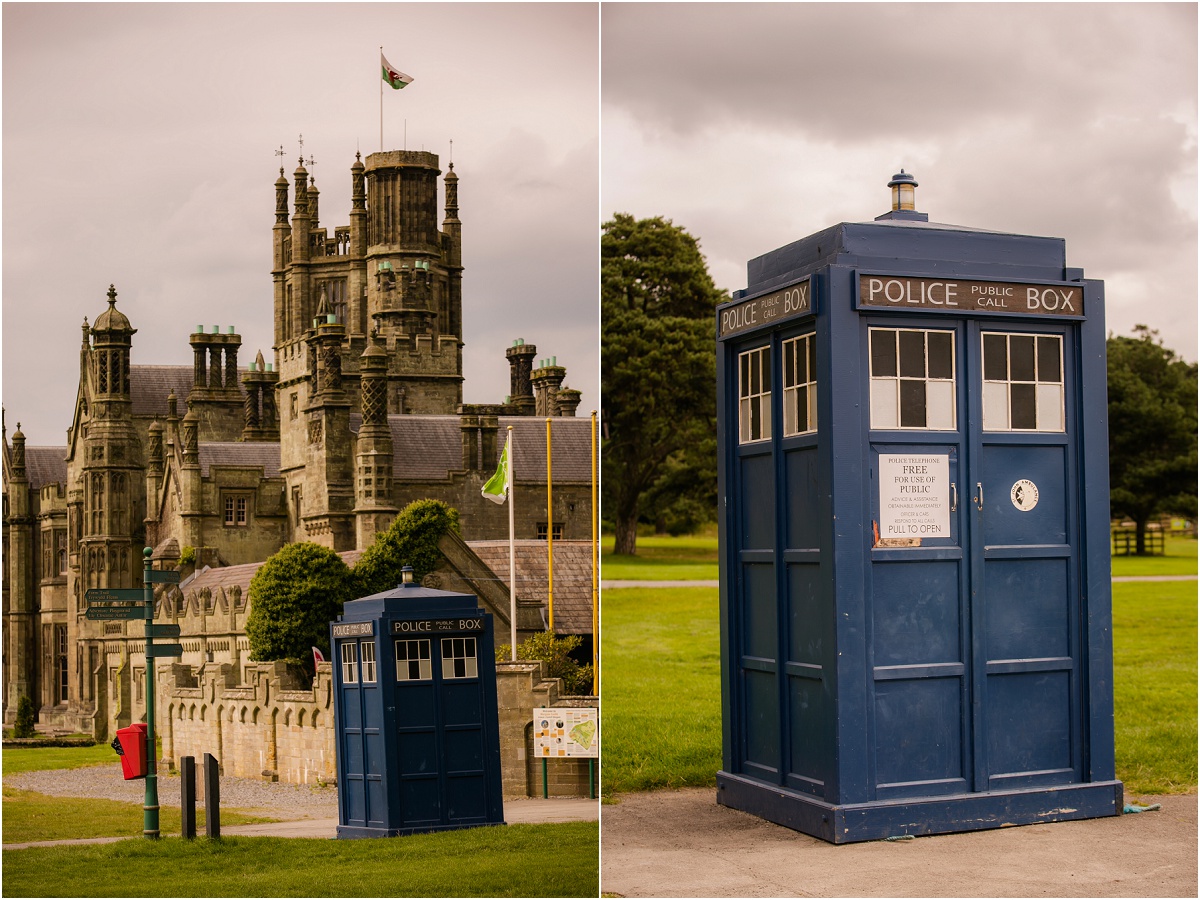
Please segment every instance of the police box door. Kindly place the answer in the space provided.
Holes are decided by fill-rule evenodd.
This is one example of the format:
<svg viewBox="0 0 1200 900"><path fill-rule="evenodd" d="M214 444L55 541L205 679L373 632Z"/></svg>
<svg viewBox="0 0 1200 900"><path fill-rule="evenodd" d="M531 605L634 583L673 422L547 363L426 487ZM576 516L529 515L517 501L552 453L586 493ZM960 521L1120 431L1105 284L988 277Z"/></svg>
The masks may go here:
<svg viewBox="0 0 1200 900"><path fill-rule="evenodd" d="M868 650L874 695L872 777L877 799L1079 782L1082 770L1078 503L1073 383L1074 333L1072 323L988 318L965 320L929 315L867 319L864 324L869 372L871 564L868 579L871 639Z"/></svg>

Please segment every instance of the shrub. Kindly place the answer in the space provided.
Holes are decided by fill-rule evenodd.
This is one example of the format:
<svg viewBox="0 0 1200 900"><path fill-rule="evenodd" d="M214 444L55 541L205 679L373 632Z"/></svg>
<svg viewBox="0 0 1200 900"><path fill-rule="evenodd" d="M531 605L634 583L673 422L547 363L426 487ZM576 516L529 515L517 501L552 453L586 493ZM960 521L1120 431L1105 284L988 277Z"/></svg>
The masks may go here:
<svg viewBox="0 0 1200 900"><path fill-rule="evenodd" d="M193 546L188 545L182 548L179 563L181 567L194 566L197 560L197 553Z"/></svg>
<svg viewBox="0 0 1200 900"><path fill-rule="evenodd" d="M249 589L251 608L246 624L252 659L259 661L287 660L300 662L311 676L312 662L311 647L316 646L329 657L329 624L342 610L343 602L354 598L353 579L350 569L333 550L311 543L294 543L286 546L268 559L252 579Z"/></svg>
<svg viewBox="0 0 1200 900"><path fill-rule="evenodd" d="M593 677L593 668L591 664L583 665L569 654L581 646L582 638L576 634L559 637L548 631L535 634L518 645L517 658L521 660L540 660L546 664L546 676L563 679L565 693L569 695L586 695L592 693ZM511 656L511 643L496 647L496 661L508 661Z"/></svg>
<svg viewBox="0 0 1200 900"><path fill-rule="evenodd" d="M21 694L18 700L13 731L13 738L29 738L35 736L34 718L34 709L32 699L26 695Z"/></svg>
<svg viewBox="0 0 1200 900"><path fill-rule="evenodd" d="M459 513L440 500L424 499L411 503L401 511L388 530L377 537L372 546L365 551L355 567L354 574L359 597L394 589L402 581L401 568L406 565L412 566L416 583L437 568L442 558L437 542L450 530L459 531Z"/></svg>

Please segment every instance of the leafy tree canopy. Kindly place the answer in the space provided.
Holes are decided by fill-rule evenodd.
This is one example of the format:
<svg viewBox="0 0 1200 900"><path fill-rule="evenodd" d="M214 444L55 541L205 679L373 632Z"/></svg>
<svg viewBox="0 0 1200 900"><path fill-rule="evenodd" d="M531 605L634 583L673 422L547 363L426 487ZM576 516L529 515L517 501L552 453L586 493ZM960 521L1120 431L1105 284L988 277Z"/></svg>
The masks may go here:
<svg viewBox="0 0 1200 900"><path fill-rule="evenodd" d="M250 610L246 624L252 659L261 661L280 660L297 660L307 669L311 667L311 648L315 646L329 655L329 624L342 610L343 603L354 598L352 573L342 559L332 550L313 543L304 542L286 545L267 560L254 576L249 587Z"/></svg>
<svg viewBox="0 0 1200 900"><path fill-rule="evenodd" d="M1137 553L1143 553L1145 524L1153 517L1165 512L1195 515L1197 506L1197 364L1188 364L1161 343L1157 332L1138 324L1134 336L1110 337L1107 343L1110 476L1112 515L1133 520L1137 527Z"/></svg>
<svg viewBox="0 0 1200 900"><path fill-rule="evenodd" d="M672 515L696 515L697 509L715 510L715 453L702 452L715 430L715 306L728 297L714 286L696 240L684 230L661 218L639 220L619 213L603 227L601 246L602 290L602 365L604 438L602 448L604 508L611 512L616 531L616 553L636 552L636 525L652 490L654 514L670 510Z"/></svg>
<svg viewBox="0 0 1200 900"><path fill-rule="evenodd" d="M364 553L355 567L354 572L360 597L393 589L402 582L402 566L413 566L415 581L419 582L424 576L437 568L442 557L437 542L450 530L459 531L459 513L440 500L424 499L413 502L403 509L387 531L377 536L375 542Z"/></svg>

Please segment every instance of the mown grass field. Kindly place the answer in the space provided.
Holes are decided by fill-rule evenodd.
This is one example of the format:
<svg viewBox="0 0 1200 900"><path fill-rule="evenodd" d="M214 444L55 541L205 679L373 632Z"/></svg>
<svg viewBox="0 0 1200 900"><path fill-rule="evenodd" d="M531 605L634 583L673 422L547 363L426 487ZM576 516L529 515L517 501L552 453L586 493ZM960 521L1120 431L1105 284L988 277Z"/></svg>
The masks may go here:
<svg viewBox="0 0 1200 900"><path fill-rule="evenodd" d="M601 541L601 571L603 580L714 580L718 577L717 562L717 539L715 532L710 535L688 536L676 538L650 535L638 537L636 556L613 554L614 537L606 534Z"/></svg>
<svg viewBox="0 0 1200 900"><path fill-rule="evenodd" d="M382 840L339 840L226 837L219 840L165 838L155 842L139 839L107 844L9 850L3 852L4 897L93 897L97 896L166 897L599 897L598 822L547 825L516 825L479 828Z"/></svg>
<svg viewBox="0 0 1200 900"><path fill-rule="evenodd" d="M700 588L608 589L603 594L605 720L605 795L664 787L713 786L721 760L718 597L716 589ZM1130 794L1195 791L1197 779L1197 647L1196 582L1114 583L1114 666L1117 772ZM1114 559L1114 574L1166 575L1195 573L1197 542L1185 540L1169 542L1167 557ZM694 559L701 552L696 542L686 542L680 552L672 552L670 539L656 538L661 559ZM660 563L663 579L675 579L670 562ZM616 578L605 568L604 579Z"/></svg>
<svg viewBox="0 0 1200 900"><path fill-rule="evenodd" d="M20 790L3 785L3 840L5 844L100 837L141 836L144 825L144 812L141 804L92 798L58 797ZM181 810L177 807L160 805L160 834L177 835L181 833ZM222 826L278 821L274 819L245 815L235 810L222 808L220 819ZM202 832L205 822L205 809L197 807L197 829Z"/></svg>

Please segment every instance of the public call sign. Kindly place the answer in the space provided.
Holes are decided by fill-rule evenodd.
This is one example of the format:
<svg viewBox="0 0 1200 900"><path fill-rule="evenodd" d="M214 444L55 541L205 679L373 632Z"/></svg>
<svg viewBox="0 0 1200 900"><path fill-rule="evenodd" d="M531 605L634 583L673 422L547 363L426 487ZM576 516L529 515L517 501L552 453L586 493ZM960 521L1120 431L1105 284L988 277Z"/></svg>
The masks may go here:
<svg viewBox="0 0 1200 900"><path fill-rule="evenodd" d="M813 311L812 292L812 278L806 278L801 281L778 290L723 308L719 313L719 337L723 338L733 334L804 315Z"/></svg>
<svg viewBox="0 0 1200 900"><path fill-rule="evenodd" d="M1083 286L1078 284L1038 284L860 274L859 279L859 307L897 310L960 313L985 312L1039 316L1084 317Z"/></svg>

